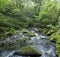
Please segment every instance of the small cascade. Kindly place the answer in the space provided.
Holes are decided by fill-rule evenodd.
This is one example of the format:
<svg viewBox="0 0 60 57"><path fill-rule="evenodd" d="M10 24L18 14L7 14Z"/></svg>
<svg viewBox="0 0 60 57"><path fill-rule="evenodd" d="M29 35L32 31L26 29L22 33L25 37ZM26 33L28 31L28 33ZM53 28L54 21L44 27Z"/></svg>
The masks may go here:
<svg viewBox="0 0 60 57"><path fill-rule="evenodd" d="M54 42L53 44L49 39L48 41L48 37L38 33L37 31L39 31L35 28L31 28L27 29L27 30L35 34L36 35L31 37L27 36L26 36L22 33L18 32L10 38L7 38L7 42L12 42L16 43L16 41L22 40L24 37L31 38L25 41L28 42L26 44L31 46L32 47L40 53L41 51L41 56L39 57L56 57L56 50ZM24 57L24 56L14 55L13 54L17 51L13 50L11 51L5 51L2 53L2 57ZM33 44L29 44L32 42L33 42ZM25 56L25 57L29 57L27 56ZM5 42L6 42L6 41L5 40Z"/></svg>

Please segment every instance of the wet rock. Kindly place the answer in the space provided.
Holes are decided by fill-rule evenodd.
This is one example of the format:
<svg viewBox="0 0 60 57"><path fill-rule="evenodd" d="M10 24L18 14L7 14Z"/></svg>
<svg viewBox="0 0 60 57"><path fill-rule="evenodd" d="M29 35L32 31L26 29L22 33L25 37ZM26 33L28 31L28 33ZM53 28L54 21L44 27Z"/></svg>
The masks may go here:
<svg viewBox="0 0 60 57"><path fill-rule="evenodd" d="M33 48L29 46L24 46L26 47L23 47L19 49L21 51L17 51L13 54L16 55L25 56L28 55L26 56L31 56L35 55L38 56L36 55L40 56L42 55L38 52L38 51Z"/></svg>
<svg viewBox="0 0 60 57"><path fill-rule="evenodd" d="M31 37L35 36L35 34L25 29L23 29L22 32L25 36L27 36Z"/></svg>

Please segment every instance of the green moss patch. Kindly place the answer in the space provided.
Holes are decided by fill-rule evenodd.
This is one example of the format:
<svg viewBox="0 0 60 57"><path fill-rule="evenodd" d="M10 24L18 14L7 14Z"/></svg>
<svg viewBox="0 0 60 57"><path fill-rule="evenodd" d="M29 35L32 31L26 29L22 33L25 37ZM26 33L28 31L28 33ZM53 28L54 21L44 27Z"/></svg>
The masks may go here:
<svg viewBox="0 0 60 57"><path fill-rule="evenodd" d="M35 34L31 32L26 29L23 29L21 32L26 35L31 37L34 36L35 36Z"/></svg>
<svg viewBox="0 0 60 57"><path fill-rule="evenodd" d="M42 55L40 53L35 50L35 49L30 46L27 46L23 47L19 49L20 51L21 52L16 52L15 55Z"/></svg>

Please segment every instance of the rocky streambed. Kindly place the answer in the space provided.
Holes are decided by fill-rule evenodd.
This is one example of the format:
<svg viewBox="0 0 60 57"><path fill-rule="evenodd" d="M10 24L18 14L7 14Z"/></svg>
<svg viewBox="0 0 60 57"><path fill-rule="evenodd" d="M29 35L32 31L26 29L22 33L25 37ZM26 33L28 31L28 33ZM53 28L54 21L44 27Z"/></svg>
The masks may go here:
<svg viewBox="0 0 60 57"><path fill-rule="evenodd" d="M4 40L0 40L0 57L30 57L28 56L32 57L34 56L37 57L56 57L56 50L54 42L53 44L49 39L48 41L48 37L44 35L43 35L39 32L38 31L36 28L30 28L28 29L23 29L20 31L16 31L16 32L13 36L5 38Z"/></svg>

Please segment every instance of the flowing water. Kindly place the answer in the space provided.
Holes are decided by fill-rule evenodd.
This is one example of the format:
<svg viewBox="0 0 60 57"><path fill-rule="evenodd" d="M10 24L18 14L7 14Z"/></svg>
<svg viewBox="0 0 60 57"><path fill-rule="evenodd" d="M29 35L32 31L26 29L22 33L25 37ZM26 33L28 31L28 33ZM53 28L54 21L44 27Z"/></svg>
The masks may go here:
<svg viewBox="0 0 60 57"><path fill-rule="evenodd" d="M56 57L56 48L55 48L55 44L51 42L50 40L48 40L48 37L41 34L38 31L36 28L30 28L27 30L35 34L35 36L32 36L32 37L31 36L29 40L26 40L26 44L29 45L34 48L35 50L37 50L38 52L41 53L41 56L40 57ZM4 41L0 41L0 43L4 42L4 43L12 43L13 44L16 43L16 41L18 41L24 38L24 37L29 38L29 36L27 36L25 34L23 34L17 31L15 34L16 34L9 38L10 37L6 38L6 41L4 40ZM13 46L11 48L13 48L13 50L11 50L9 51L9 50L4 50L4 51L0 52L0 55L1 55L0 57L24 57L25 56L13 55L16 52L17 49L14 49L15 47ZM20 47L19 44L17 44L17 48ZM31 45L30 43L32 43ZM15 44L16 45L16 44ZM14 48L13 48L14 47ZM26 57L27 57L27 56Z"/></svg>

